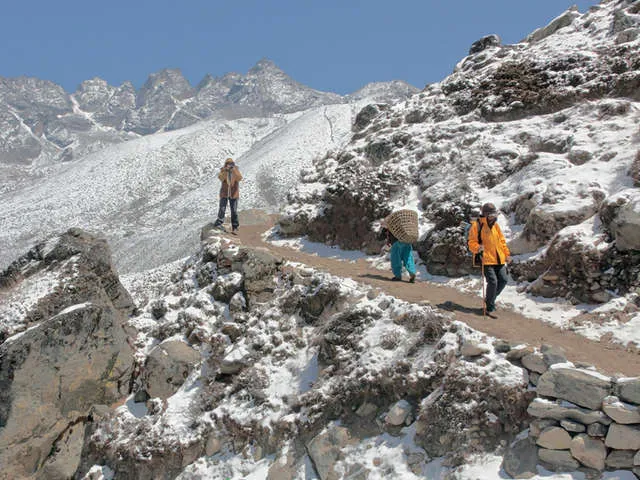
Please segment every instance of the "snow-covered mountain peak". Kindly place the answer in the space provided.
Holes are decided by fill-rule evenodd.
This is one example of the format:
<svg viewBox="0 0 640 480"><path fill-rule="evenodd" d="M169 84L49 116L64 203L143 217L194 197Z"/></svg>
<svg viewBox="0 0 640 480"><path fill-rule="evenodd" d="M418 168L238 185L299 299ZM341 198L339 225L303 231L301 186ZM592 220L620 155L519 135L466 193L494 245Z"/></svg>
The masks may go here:
<svg viewBox="0 0 640 480"><path fill-rule="evenodd" d="M154 95L159 94L165 94L170 95L177 99L182 100L193 96L194 90L187 79L183 76L181 70L177 69L164 69L150 75L138 94L138 104L142 105Z"/></svg>

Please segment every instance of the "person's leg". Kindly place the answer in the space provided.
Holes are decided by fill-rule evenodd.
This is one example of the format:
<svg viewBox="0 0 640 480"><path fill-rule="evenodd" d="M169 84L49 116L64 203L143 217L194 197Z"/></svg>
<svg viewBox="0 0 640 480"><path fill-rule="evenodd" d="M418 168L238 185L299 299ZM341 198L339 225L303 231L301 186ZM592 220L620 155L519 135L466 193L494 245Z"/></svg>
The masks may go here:
<svg viewBox="0 0 640 480"><path fill-rule="evenodd" d="M237 214L238 199L230 199L229 201L231 213L231 220L232 228L233 230L237 230L239 226L238 213Z"/></svg>
<svg viewBox="0 0 640 480"><path fill-rule="evenodd" d="M497 289L497 279L496 270L494 269L495 265L484 265L484 272L487 283L485 302L487 312L491 312L495 310L495 301Z"/></svg>
<svg viewBox="0 0 640 480"><path fill-rule="evenodd" d="M219 227L220 225L221 227L224 222L225 214L226 212L227 198L223 197L224 198L220 198L219 205L218 216L216 221L213 226Z"/></svg>
<svg viewBox="0 0 640 480"><path fill-rule="evenodd" d="M390 255L391 267L395 278L401 279L402 273L401 242L397 241L393 243L393 244L390 250Z"/></svg>
<svg viewBox="0 0 640 480"><path fill-rule="evenodd" d="M508 283L508 278L506 265L500 265L496 267L497 285L496 294L496 298L498 297Z"/></svg>
<svg viewBox="0 0 640 480"><path fill-rule="evenodd" d="M410 275L410 282L415 282L415 275L416 271L411 244L405 243L404 245L403 243L402 258L405 267Z"/></svg>

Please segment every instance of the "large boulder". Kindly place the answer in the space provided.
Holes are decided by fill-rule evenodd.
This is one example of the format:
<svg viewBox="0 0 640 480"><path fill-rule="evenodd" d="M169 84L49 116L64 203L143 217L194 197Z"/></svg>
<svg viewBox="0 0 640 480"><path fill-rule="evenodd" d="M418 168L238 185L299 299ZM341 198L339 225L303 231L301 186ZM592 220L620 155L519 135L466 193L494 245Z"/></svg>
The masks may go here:
<svg viewBox="0 0 640 480"><path fill-rule="evenodd" d="M0 308L3 319L3 342L0 346L0 463L3 467L2 474L11 478L21 478L39 473L50 478L69 475L78 463L78 433L94 404L113 404L128 393L133 356L124 327L128 317L134 307L130 296L122 286L112 265L109 251L105 240L78 229L72 229L64 234L37 245L0 274L0 286L7 299Z"/></svg>
<svg viewBox="0 0 640 480"><path fill-rule="evenodd" d="M68 426L85 418L93 404L112 404L128 393L130 371L133 361L132 354L122 327L124 320L115 309L86 303L70 308L32 328L18 337L14 336L0 346L0 461L6 471L14 471L17 477L35 472L47 458L54 442Z"/></svg>

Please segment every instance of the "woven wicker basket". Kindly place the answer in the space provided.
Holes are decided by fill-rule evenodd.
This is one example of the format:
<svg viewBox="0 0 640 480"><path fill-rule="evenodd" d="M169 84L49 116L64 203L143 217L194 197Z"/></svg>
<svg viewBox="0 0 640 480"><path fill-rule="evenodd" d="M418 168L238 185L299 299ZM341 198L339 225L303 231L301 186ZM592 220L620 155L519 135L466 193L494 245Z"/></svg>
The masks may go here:
<svg viewBox="0 0 640 480"><path fill-rule="evenodd" d="M385 222L389 231L401 242L410 243L416 243L418 239L418 215L415 210L399 210L392 213L385 218Z"/></svg>

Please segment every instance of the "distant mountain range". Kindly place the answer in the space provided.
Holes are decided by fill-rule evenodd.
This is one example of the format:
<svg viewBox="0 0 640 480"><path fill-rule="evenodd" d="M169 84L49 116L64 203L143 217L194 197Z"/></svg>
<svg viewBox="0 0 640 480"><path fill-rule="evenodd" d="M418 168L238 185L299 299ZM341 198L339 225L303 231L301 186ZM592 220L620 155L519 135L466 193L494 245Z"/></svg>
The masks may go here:
<svg viewBox="0 0 640 480"><path fill-rule="evenodd" d="M245 75L230 72L221 77L206 76L194 89L178 69L165 69L150 75L146 83L137 91L129 81L115 88L99 77L84 81L73 94L69 94L60 86L50 81L27 77L11 78L0 78L0 165L46 165L81 157L111 144L118 143L142 135L178 129L208 118L231 119L250 116L259 117L300 111L322 105L346 103L374 95L379 101L392 102L404 99L419 90L404 82L398 81L368 85L351 95L342 96L334 93L318 91L296 82L269 60L262 59Z"/></svg>

